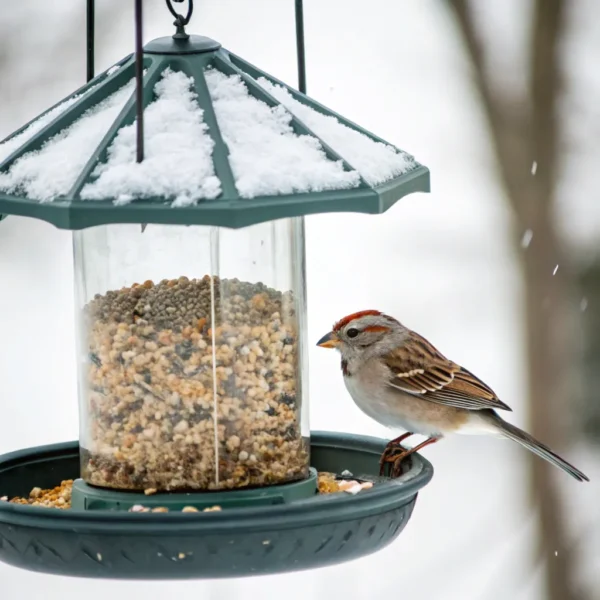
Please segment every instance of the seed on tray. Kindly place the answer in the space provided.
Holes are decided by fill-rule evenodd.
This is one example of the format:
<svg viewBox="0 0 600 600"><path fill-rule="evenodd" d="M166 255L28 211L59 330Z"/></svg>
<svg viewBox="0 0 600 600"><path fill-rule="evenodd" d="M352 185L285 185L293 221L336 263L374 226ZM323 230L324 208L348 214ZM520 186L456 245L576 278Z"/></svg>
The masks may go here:
<svg viewBox="0 0 600 600"><path fill-rule="evenodd" d="M60 485L50 489L43 489L39 487L34 487L26 498L17 497L9 500L8 496L3 496L0 501L7 501L14 504L28 505L42 507L65 509L71 508L71 496L73 480L64 480Z"/></svg>
<svg viewBox="0 0 600 600"><path fill-rule="evenodd" d="M25 504L50 508L67 509L71 508L71 495L73 480L66 480L54 489L43 490L37 499L28 498L14 498L9 500L8 496L0 496L0 501L18 504ZM359 487L358 491L371 488L375 485L371 481L360 482L336 479L336 474L328 472L318 472L318 494L326 494L342 492L355 493L350 491L355 483ZM128 512L141 512L145 513L156 512L160 513L171 512L165 507L157 507L153 509L140 505L133 505ZM180 511L186 513L199 513L199 509L192 506L186 506ZM221 506L206 507L202 512L221 511ZM271 543L266 540L265 544Z"/></svg>

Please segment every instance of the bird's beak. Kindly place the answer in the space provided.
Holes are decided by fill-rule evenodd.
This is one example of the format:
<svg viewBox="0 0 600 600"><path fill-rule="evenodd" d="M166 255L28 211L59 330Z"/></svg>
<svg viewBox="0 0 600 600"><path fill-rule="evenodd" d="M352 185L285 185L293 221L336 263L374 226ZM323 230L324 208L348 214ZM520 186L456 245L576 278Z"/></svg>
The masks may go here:
<svg viewBox="0 0 600 600"><path fill-rule="evenodd" d="M333 331L328 333L324 336L317 342L317 346L325 348L334 348L338 346L340 342L336 334Z"/></svg>

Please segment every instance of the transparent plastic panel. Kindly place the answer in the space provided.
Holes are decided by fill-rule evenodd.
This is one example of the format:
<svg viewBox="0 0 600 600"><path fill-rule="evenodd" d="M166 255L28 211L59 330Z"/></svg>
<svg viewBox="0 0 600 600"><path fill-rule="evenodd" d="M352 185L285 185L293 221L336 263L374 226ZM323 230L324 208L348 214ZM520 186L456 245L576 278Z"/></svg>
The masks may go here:
<svg viewBox="0 0 600 600"><path fill-rule="evenodd" d="M111 225L74 232L79 372L81 473L85 481L96 486L140 491L213 490L271 485L305 478L308 474L309 448L305 286L303 218L270 222L238 230L203 227L149 225L143 234L139 225Z"/></svg>

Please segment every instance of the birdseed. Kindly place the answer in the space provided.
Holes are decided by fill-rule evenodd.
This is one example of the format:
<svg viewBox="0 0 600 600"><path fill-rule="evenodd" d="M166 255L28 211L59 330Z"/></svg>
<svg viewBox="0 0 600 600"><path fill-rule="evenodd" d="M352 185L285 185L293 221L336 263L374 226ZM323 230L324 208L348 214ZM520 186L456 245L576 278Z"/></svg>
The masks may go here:
<svg viewBox="0 0 600 600"><path fill-rule="evenodd" d="M7 496L3 496L0 500L15 504L27 505L61 509L71 509L71 500L73 480L63 480L60 485L50 489L42 489L38 487L34 487L30 492L29 497L17 497L9 500Z"/></svg>
<svg viewBox="0 0 600 600"><path fill-rule="evenodd" d="M101 487L142 491L151 494L166 491L214 490L264 486L302 479L308 477L309 443L302 436L298 390L299 352L297 339L298 331L292 292L281 293L260 283L214 278L206 276L201 279L164 280L156 284L151 281L98 295L84 307L81 327L83 347L87 349L88 360L82 385L84 425L82 433L81 477L90 484ZM215 299L215 331L211 329L211 293ZM216 400L212 386L216 375ZM213 337L216 362L213 366Z"/></svg>
<svg viewBox="0 0 600 600"><path fill-rule="evenodd" d="M61 482L60 486L50 489L33 488L28 497L17 497L10 499L6 496L0 497L0 502L36 506L50 508L71 509L71 500L73 480L66 480ZM318 493L323 495L347 491L347 480L336 480L336 473L326 472L318 472ZM141 512L145 513L160 512L170 512L166 507L157 507L152 509L139 504L131 507L128 512ZM222 511L219 505L205 508L201 511L194 506L186 506L179 512L192 513ZM357 484L364 490L374 486L370 481ZM350 482L354 484L359 482Z"/></svg>
<svg viewBox="0 0 600 600"><path fill-rule="evenodd" d="M360 481L349 479L338 479L335 473L327 472L318 472L318 490L320 494L328 494L340 492L345 492L354 495L363 490L369 489L374 486L373 482L367 481ZM344 474L352 474L348 471L342 471L341 477L348 476Z"/></svg>

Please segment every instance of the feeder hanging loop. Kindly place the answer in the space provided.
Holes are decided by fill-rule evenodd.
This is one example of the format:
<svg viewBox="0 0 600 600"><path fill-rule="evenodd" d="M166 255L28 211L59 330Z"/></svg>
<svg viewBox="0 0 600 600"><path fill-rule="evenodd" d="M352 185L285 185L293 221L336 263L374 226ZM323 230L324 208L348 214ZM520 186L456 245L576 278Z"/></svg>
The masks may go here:
<svg viewBox="0 0 600 600"><path fill-rule="evenodd" d="M189 35L185 31L185 27L190 21L193 11L193 0L187 0L188 4L188 9L185 17L174 9L172 2L183 3L185 0L166 0L167 7L171 13L175 18L174 25L176 26L177 30L173 37L176 39L188 39Z"/></svg>

